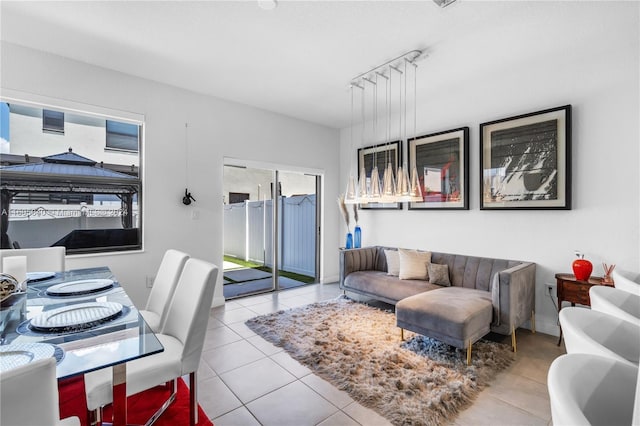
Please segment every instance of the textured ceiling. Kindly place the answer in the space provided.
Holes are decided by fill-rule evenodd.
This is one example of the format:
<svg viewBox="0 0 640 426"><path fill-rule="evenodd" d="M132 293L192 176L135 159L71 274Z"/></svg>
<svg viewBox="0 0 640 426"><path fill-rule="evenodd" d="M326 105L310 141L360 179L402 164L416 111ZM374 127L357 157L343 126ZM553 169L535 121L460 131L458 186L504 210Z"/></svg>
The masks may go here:
<svg viewBox="0 0 640 426"><path fill-rule="evenodd" d="M483 74L515 71L528 62L567 53L588 55L603 31L615 31L616 22L607 19L610 10L604 2L490 2L461 0L442 10L429 0L419 1L281 1L275 10L262 10L256 1L143 1L0 2L2 40L213 96L246 104L335 128L346 127L349 122L349 95L347 86L351 78L411 49L426 49L429 56L420 62L418 78L419 97L473 78L481 84Z"/></svg>

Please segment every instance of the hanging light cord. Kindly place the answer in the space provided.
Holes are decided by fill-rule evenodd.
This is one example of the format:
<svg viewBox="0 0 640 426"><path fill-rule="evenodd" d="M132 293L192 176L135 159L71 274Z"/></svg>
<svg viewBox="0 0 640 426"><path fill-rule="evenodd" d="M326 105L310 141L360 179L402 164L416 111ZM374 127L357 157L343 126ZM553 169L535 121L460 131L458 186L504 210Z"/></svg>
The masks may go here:
<svg viewBox="0 0 640 426"><path fill-rule="evenodd" d="M414 70L414 130L414 139L418 138L417 137L417 84L417 69L418 65L414 63L413 62Z"/></svg>
<svg viewBox="0 0 640 426"><path fill-rule="evenodd" d="M189 123L185 122L185 172L186 188L190 187L189 186L189 170L188 166L189 154L188 146L189 144L188 137L188 124Z"/></svg>

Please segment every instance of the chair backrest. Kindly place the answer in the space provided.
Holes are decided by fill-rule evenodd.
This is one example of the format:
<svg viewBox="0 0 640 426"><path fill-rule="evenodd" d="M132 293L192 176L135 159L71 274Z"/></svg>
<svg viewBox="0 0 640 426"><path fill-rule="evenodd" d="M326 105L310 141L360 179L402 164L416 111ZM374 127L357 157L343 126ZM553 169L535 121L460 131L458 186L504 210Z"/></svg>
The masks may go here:
<svg viewBox="0 0 640 426"><path fill-rule="evenodd" d="M621 273L615 268L611 275L614 282L614 287L640 296L640 284L628 278Z"/></svg>
<svg viewBox="0 0 640 426"><path fill-rule="evenodd" d="M0 373L0 424L4 425L21 426L55 425L59 423L58 389L55 373L55 358L43 359Z"/></svg>
<svg viewBox="0 0 640 426"><path fill-rule="evenodd" d="M167 312L177 284L185 264L190 255L177 250L169 249L165 253L157 271L153 286L147 300L145 310L152 311L160 317L160 322L159 327L162 329Z"/></svg>
<svg viewBox="0 0 640 426"><path fill-rule="evenodd" d="M2 265L2 258L13 256L27 256L27 272L60 272L65 271L65 257L66 251L65 247L46 247L44 248L12 249L6 249L0 250L0 265Z"/></svg>
<svg viewBox="0 0 640 426"><path fill-rule="evenodd" d="M205 338L218 270L217 265L201 260L192 258L187 260L177 285L162 332L177 339L183 344L182 365L182 375L197 371Z"/></svg>

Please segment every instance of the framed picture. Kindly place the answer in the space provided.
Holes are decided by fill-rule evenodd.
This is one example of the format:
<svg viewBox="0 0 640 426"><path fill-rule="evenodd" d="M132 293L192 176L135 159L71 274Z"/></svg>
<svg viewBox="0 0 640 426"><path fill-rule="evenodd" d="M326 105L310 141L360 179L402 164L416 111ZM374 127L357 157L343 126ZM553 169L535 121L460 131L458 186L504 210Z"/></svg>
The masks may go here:
<svg viewBox="0 0 640 426"><path fill-rule="evenodd" d="M480 124L480 162L481 166L480 209L571 209L571 105L559 107Z"/></svg>
<svg viewBox="0 0 640 426"><path fill-rule="evenodd" d="M416 167L423 200L422 202L409 202L409 209L456 209L467 210L469 206L468 188L469 184L469 163L468 159L469 139L469 127L464 127L423 136L409 140L409 173Z"/></svg>
<svg viewBox="0 0 640 426"><path fill-rule="evenodd" d="M402 149L400 140L389 143L366 147L358 149L358 179L360 179L360 175L363 165L366 175L367 188L370 188L371 182L371 175L374 163L378 168L380 182L382 182L383 174L386 166L390 161L393 169L394 176L397 176L397 171L402 158ZM402 203L395 202L393 203L375 203L359 204L359 208L364 209L402 209Z"/></svg>

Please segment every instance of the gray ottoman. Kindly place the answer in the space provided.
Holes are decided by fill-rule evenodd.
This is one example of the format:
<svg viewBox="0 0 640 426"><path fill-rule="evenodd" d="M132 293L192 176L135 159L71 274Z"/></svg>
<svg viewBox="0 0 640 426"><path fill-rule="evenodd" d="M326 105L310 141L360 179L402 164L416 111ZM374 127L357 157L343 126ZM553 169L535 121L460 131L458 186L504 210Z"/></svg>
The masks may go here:
<svg viewBox="0 0 640 426"><path fill-rule="evenodd" d="M472 344L490 332L493 311L490 293L485 291L456 287L447 287L429 291L405 298L396 304L396 310L397 326L438 340L461 349L467 349L467 363L470 364Z"/></svg>

